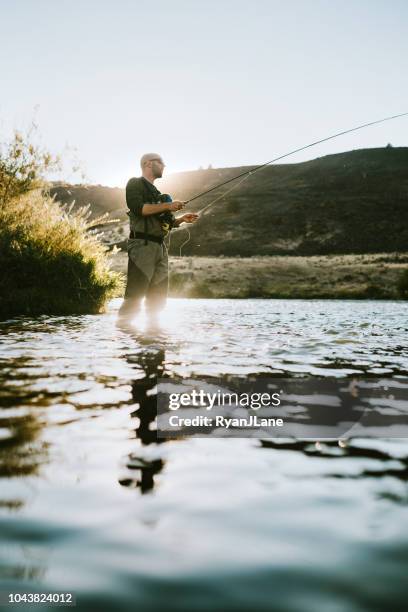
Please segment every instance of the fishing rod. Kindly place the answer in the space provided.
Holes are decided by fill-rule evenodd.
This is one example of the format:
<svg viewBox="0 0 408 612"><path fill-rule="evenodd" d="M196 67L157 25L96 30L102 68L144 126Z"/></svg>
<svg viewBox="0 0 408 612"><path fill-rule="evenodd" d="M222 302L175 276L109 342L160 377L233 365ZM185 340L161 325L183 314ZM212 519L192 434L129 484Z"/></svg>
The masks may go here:
<svg viewBox="0 0 408 612"><path fill-rule="evenodd" d="M408 111L403 113L387 117L367 123L345 130L298 148L255 167L251 170L243 172L227 180L222 182L203 192L197 194L185 202L188 204L195 200L208 194L221 187L237 180L241 179L238 183L233 185L232 187L210 202L196 213L200 215L211 206L223 198L234 189L236 188L252 175L277 161L288 157L294 154L343 135L348 134L367 127L378 124L408 115ZM179 253L181 257L183 247L191 241L191 235L188 227L181 227L177 230L182 230L187 232L187 238L179 247Z"/></svg>
<svg viewBox="0 0 408 612"><path fill-rule="evenodd" d="M408 115L408 111L396 115L390 116L354 127L337 133L306 145L286 153L255 167L251 170L248 170L239 174L216 185L205 191L198 193L186 201L186 205L203 196L208 194L221 187L237 180L241 178L242 180L219 196L197 212L198 215L203 212L219 200L223 198L231 191L239 186L244 181L252 175L275 162L317 145L328 141L338 137L344 135L360 130L364 128L378 124ZM112 220L112 223L122 222L120 220ZM186 227L177 229L188 231ZM108 214L116 213L115 209ZM123 207L117 210L123 211ZM186 242L188 243L189 237Z"/></svg>
<svg viewBox="0 0 408 612"><path fill-rule="evenodd" d="M258 166L251 170L243 172L227 180L222 182L203 192L200 192L185 202L187 204L217 189L241 178L245 179L275 162L288 157L294 154L343 135L351 133L369 126L378 124L404 116L408 116L408 112L405 112L360 125L324 138L301 147L273 159ZM215 200L211 202L197 213L201 213L212 205L217 201L222 198L234 188L239 186L243 181L239 183Z"/></svg>

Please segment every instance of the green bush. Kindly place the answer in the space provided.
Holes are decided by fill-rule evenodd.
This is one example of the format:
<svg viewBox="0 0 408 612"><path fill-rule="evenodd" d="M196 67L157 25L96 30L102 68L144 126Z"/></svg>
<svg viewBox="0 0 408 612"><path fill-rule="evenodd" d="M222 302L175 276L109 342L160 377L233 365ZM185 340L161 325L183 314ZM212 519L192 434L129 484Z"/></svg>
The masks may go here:
<svg viewBox="0 0 408 612"><path fill-rule="evenodd" d="M177 295L182 293L188 281L189 277L189 273L183 273L172 271L170 271L169 280L169 291L171 295Z"/></svg>
<svg viewBox="0 0 408 612"><path fill-rule="evenodd" d="M42 175L54 162L49 155L41 152L23 139L20 135L16 135L13 143L0 153L0 264L2 271L0 279L0 318L23 314L60 314L100 312L108 299L118 294L122 284L121 275L110 270L106 250L92 231L92 226L101 223L101 218L89 222L87 209L82 209L74 213L62 207L50 197Z"/></svg>
<svg viewBox="0 0 408 612"><path fill-rule="evenodd" d="M379 299L387 297L384 288L374 281L367 283L362 292L362 297L375 299Z"/></svg>
<svg viewBox="0 0 408 612"><path fill-rule="evenodd" d="M195 298L213 298L214 294L212 290L206 282L195 282L190 289L188 297Z"/></svg>
<svg viewBox="0 0 408 612"><path fill-rule="evenodd" d="M398 280L397 287L399 295L404 298L408 299L408 269L405 269L401 274Z"/></svg>

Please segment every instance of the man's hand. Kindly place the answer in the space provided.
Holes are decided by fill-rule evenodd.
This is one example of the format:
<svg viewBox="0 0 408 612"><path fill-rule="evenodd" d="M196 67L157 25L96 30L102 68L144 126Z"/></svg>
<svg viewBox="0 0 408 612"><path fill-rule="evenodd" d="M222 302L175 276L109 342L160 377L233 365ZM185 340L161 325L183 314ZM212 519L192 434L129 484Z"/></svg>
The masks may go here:
<svg viewBox="0 0 408 612"><path fill-rule="evenodd" d="M187 202L181 201L176 200L168 204L168 210L172 211L170 212L175 212L184 208L186 203Z"/></svg>
<svg viewBox="0 0 408 612"><path fill-rule="evenodd" d="M199 215L195 213L187 213L178 219L180 222L181 224L182 222L189 223L194 223L199 217Z"/></svg>

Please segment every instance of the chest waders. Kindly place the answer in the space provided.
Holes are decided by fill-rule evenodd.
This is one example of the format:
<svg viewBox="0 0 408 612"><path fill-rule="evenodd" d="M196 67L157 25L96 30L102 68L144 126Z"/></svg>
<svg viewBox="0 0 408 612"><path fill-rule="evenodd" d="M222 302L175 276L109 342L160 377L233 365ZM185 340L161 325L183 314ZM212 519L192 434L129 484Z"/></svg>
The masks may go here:
<svg viewBox="0 0 408 612"><path fill-rule="evenodd" d="M148 313L155 314L165 306L168 293L168 251L164 240L171 230L175 223L175 218L169 210L157 215L160 222L163 235L159 237L148 232L146 215L144 219L144 232L131 230L128 245L128 258L127 281L124 300L119 312L119 317L129 318L138 312L143 298L145 298L145 306ZM143 181L149 196L145 200L154 203L172 202L171 197L167 194L161 194L150 185L147 181Z"/></svg>

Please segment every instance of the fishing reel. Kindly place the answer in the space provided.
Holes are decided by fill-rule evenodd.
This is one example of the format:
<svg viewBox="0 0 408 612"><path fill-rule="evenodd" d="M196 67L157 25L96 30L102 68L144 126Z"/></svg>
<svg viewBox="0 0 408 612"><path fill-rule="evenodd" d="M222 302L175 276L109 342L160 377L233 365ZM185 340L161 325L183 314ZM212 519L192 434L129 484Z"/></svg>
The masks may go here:
<svg viewBox="0 0 408 612"><path fill-rule="evenodd" d="M176 219L171 211L164 211L158 215L163 230L166 234L171 231L171 230L175 225ZM159 202L164 203L168 202L172 202L172 197L168 194L160 194L159 198Z"/></svg>

